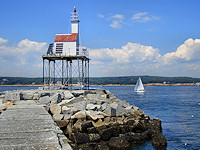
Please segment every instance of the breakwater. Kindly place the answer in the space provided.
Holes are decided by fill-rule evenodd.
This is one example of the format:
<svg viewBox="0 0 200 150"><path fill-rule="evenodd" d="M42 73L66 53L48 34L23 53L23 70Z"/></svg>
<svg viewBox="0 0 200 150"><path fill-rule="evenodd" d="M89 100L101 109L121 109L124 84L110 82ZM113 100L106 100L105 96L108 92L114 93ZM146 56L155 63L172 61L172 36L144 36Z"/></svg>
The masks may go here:
<svg viewBox="0 0 200 150"><path fill-rule="evenodd" d="M144 112L137 107L131 105L117 98L114 94L104 90L98 90L26 90L10 91L12 92L1 93L1 98L4 103L9 101L33 100L37 103L44 106L47 111L51 114L53 119L62 130L68 139L68 141L73 148L92 149L105 149L109 148L114 149L125 149L130 147L132 143L137 144L151 139L153 145L157 147L163 146L167 145L165 137L161 134L162 128L160 119L150 119L149 116L144 114Z"/></svg>

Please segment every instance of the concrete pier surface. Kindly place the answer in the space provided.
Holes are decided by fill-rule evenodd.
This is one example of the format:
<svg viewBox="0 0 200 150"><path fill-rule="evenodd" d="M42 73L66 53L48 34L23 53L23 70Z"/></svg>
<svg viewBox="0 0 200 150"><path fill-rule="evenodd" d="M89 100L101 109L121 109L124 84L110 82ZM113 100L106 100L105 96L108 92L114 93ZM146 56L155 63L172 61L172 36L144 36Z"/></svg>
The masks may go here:
<svg viewBox="0 0 200 150"><path fill-rule="evenodd" d="M68 143L65 142L63 146L62 144L62 140L67 140L65 139L61 139L66 137L61 134L63 134L61 130L57 127L52 119L52 118L44 108L43 106L39 105L36 104L35 101L31 100L26 100L28 101L16 101L16 105L10 107L0 115L0 149L6 150L13 149L46 149L57 150L61 149L70 150L71 148Z"/></svg>

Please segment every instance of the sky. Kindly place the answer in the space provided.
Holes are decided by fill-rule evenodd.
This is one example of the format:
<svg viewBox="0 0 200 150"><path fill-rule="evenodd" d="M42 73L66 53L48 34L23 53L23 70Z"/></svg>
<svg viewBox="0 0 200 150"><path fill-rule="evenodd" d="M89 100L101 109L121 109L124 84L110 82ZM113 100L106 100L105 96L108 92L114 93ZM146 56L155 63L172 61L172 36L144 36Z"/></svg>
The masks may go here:
<svg viewBox="0 0 200 150"><path fill-rule="evenodd" d="M75 5L80 15L80 39L81 45L88 48L90 59L90 77L125 76L147 75L160 76L183 76L196 77L200 78L200 12L199 8L200 4L199 0L133 0L61 0L57 1L53 0L0 0L0 76L27 77L42 77L42 60L41 56L45 54L49 44L53 42L56 34L66 34L70 33L71 24L70 23L70 15Z"/></svg>

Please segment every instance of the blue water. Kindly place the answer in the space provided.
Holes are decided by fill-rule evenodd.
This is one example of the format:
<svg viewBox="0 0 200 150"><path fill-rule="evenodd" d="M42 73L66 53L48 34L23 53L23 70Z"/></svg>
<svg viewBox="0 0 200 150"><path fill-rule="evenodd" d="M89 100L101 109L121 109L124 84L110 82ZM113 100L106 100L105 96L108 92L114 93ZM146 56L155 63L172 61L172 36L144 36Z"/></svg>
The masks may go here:
<svg viewBox="0 0 200 150"><path fill-rule="evenodd" d="M147 92L143 94L137 94L133 92L134 87L126 87L121 86L117 87L103 87L104 89L108 89L121 99L126 101L133 105L135 105L145 112L145 114L149 115L151 119L156 118L160 118L162 121L163 134L165 135L168 143L167 149L172 150L176 149L179 150L184 149L191 150L200 149L200 86L151 86L145 87ZM143 145L139 147L133 149L155 149L150 145L152 143L148 142ZM184 144L187 143L187 145Z"/></svg>
<svg viewBox="0 0 200 150"><path fill-rule="evenodd" d="M120 100L125 100L131 104L136 106L145 112L145 114L149 115L151 119L156 118L160 118L162 121L163 134L165 135L168 143L167 150L195 150L200 149L200 86L151 86L145 87L147 92L143 94L137 94L133 92L134 86L121 86L113 87L100 87L114 93ZM135 150L144 150L142 149L149 150L154 149L150 142L146 142L146 143L140 146L133 148ZM39 87L0 87L0 91L20 89L35 89Z"/></svg>

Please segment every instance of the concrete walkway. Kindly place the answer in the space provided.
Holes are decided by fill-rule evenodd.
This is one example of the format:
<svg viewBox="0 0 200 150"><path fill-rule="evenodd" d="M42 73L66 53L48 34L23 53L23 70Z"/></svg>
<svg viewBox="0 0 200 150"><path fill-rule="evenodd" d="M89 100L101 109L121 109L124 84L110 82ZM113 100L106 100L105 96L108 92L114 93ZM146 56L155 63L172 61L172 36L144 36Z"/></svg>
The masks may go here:
<svg viewBox="0 0 200 150"><path fill-rule="evenodd" d="M1 150L8 149L38 149L47 149L52 150L63 149L59 143L60 137L59 139L59 134L62 134L62 131L58 129L51 117L42 106L38 105L33 101L29 100L30 101L17 101L16 105L13 106L9 108L4 112L0 115L0 148ZM66 149L71 149L68 143L67 148L63 148Z"/></svg>

